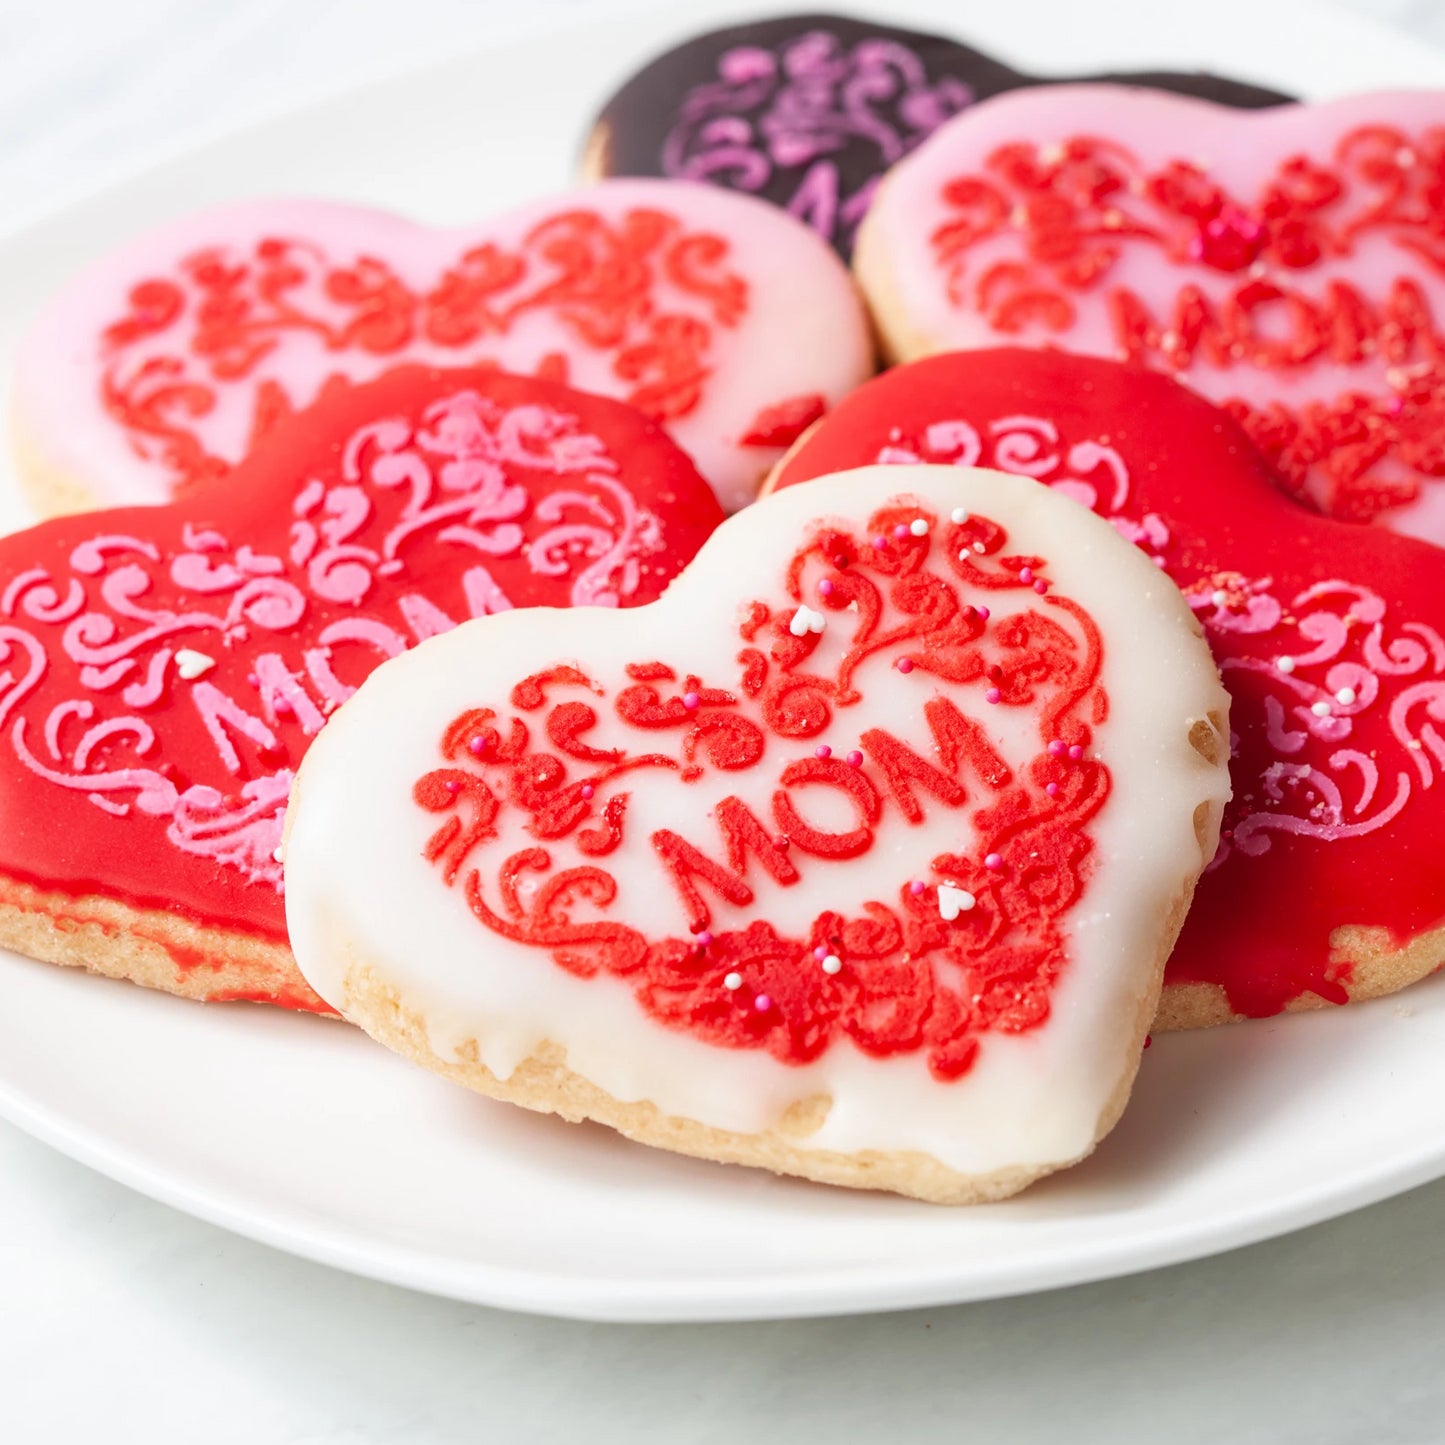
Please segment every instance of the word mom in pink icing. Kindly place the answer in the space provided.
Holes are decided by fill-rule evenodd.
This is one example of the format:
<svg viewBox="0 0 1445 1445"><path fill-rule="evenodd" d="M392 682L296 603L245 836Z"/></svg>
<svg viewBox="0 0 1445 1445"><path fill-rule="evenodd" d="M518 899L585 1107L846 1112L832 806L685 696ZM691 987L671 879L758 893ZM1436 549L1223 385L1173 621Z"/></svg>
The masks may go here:
<svg viewBox="0 0 1445 1445"><path fill-rule="evenodd" d="M618 480L618 466L601 441L569 417L540 404L503 407L473 391L459 391L433 404L419 427L397 417L366 425L346 440L338 480L302 482L293 499L288 547L268 549L213 527L186 523L178 546L169 549L143 536L104 532L72 546L59 564L38 565L13 577L0 596L0 733L29 772L117 817L135 812L167 820L166 835L175 848L279 889L282 823L297 750L284 735L314 736L375 663L472 617L514 605L490 570L498 559L513 559L549 588L562 578L572 604L616 605L638 590L640 559L661 548L661 524ZM408 573L407 550L423 539L457 550L470 561L459 574L459 607L450 612L436 601L437 588ZM562 483L536 501L508 476L514 466L549 475Z"/></svg>

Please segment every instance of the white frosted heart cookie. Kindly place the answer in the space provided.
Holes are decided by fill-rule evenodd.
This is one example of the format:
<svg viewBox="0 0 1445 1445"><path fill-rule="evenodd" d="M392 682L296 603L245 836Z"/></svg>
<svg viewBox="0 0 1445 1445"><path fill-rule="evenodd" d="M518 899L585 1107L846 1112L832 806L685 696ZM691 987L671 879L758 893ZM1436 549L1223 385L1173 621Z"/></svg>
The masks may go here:
<svg viewBox="0 0 1445 1445"><path fill-rule="evenodd" d="M590 609L521 611L471 622L381 667L334 716L308 753L292 796L285 853L288 927L299 966L318 994L385 1044L476 1090L686 1153L950 1203L1002 1197L1088 1154L1125 1106L1170 950L1227 799L1227 698L1190 610L1171 582L1105 522L1032 480L947 467L868 468L779 492L724 524L660 601L618 619Z"/></svg>

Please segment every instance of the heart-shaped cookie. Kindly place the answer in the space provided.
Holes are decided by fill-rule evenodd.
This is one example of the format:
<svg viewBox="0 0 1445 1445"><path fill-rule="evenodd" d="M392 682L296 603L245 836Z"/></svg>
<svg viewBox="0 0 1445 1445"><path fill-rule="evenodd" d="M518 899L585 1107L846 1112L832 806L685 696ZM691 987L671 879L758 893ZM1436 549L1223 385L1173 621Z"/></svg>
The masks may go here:
<svg viewBox="0 0 1445 1445"><path fill-rule="evenodd" d="M723 516L705 482L662 430L628 406L488 369L442 371L410 366L336 396L281 424L234 473L167 507L119 510L54 521L0 540L0 945L202 998L256 997L300 1007L322 1007L296 973L285 943L279 847L292 770L329 715L380 661L471 616L532 604L626 606L655 599Z"/></svg>
<svg viewBox="0 0 1445 1445"><path fill-rule="evenodd" d="M288 921L299 965L319 994L382 1041L479 1090L689 1153L943 1200L999 1197L1086 1154L1123 1108L1162 969L1197 874L1214 848L1227 778L1223 689L1187 604L1150 562L1084 508L1026 479L942 469L871 468L766 499L724 524L660 602L618 621L596 611L515 613L466 626L380 668L332 721L297 776L286 847Z"/></svg>
<svg viewBox="0 0 1445 1445"><path fill-rule="evenodd" d="M804 227L765 204L695 184L638 179L591 186L461 230L431 230L383 212L316 201L258 201L188 216L104 257L49 305L34 324L21 355L15 384L15 427L22 474L42 511L156 502L230 470L277 420L338 385L370 379L404 361L447 366L487 361L628 401L669 428L730 510L752 499L760 479L801 429L872 371L871 345L861 303L837 258Z"/></svg>
<svg viewBox="0 0 1445 1445"><path fill-rule="evenodd" d="M889 350L902 360L939 350L1025 342L1121 359L1173 374L1235 413L1291 491L1340 519L1367 521L1445 544L1445 411L1440 400L1445 349L1445 95L1427 92L1372 95L1248 115L1195 101L1105 87L1058 87L1000 97L951 122L889 175L861 233L856 263Z"/></svg>
<svg viewBox="0 0 1445 1445"><path fill-rule="evenodd" d="M582 169L589 176L662 176L699 180L762 197L805 221L846 258L851 254L856 228L883 173L950 118L992 94L1046 82L949 38L836 15L804 14L771 18L707 32L682 43L638 70L605 104L594 123ZM1195 95L1229 105L1252 108L1282 103L1291 97L1250 84L1205 74L1151 72L1095 78Z"/></svg>
<svg viewBox="0 0 1445 1445"><path fill-rule="evenodd" d="M1321 518L1278 493L1262 460L1230 418L1165 377L1090 358L1013 349L942 355L896 369L860 390L801 444L778 471L780 486L872 461L988 465L1037 477L1098 511L1149 554L1184 591L1202 621L1232 699L1233 792L1220 853L1205 876L1167 972L1160 1026L1194 1025L1391 992L1445 963L1445 785L1445 572L1434 549L1413 539Z"/></svg>

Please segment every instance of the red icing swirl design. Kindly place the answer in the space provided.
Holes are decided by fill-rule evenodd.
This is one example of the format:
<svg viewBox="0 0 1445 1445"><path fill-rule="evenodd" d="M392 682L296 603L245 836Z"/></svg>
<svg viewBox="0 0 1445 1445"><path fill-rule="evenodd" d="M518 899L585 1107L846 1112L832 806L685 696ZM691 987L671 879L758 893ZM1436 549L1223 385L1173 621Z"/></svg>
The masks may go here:
<svg viewBox="0 0 1445 1445"><path fill-rule="evenodd" d="M632 409L548 383L482 370L441 372L406 367L286 422L237 472L245 484L199 487L184 503L63 518L0 543L0 873L49 889L106 895L284 941L279 845L290 779L310 740L378 663L471 616L529 604L625 606L654 599L722 517L710 491L677 448Z"/></svg>
<svg viewBox="0 0 1445 1445"><path fill-rule="evenodd" d="M226 474L237 458L214 451L205 426L226 392L249 379L292 338L318 339L329 357L349 353L398 362L452 355L458 363L486 357L488 345L531 327L546 326L552 345L537 347L536 375L563 382L569 380L569 356L579 349L607 356L618 394L657 421L672 421L696 410L712 370L715 332L735 328L749 309L749 285L733 266L728 238L689 226L664 210L636 207L613 219L581 206L560 211L536 224L515 247L482 240L459 252L448 266L421 282L406 267L365 251L343 254L304 234L269 234L247 243L216 244L182 257L171 271L138 278L129 290L128 309L105 326L101 340L103 405L139 455L162 463L176 483L184 486ZM299 374L297 395L277 376L266 376L255 387L248 433L252 444L316 392L316 377ZM680 304L658 306L655 295L663 281L680 292ZM348 383L340 367L321 388L321 396Z"/></svg>
<svg viewBox="0 0 1445 1445"><path fill-rule="evenodd" d="M462 892L483 931L531 948L581 979L607 974L625 980L641 1008L658 1023L719 1047L764 1050L783 1063L804 1064L844 1041L875 1057L924 1051L933 1076L947 1082L968 1072L988 1032L1025 1032L1046 1022L1053 985L1068 964L1068 915L1087 891L1094 853L1088 825L1109 795L1109 770L1088 749L1109 705L1100 682L1103 642L1087 611L1050 584L1047 559L1012 553L1006 529L982 515L953 523L901 501L874 515L862 531L834 522L799 545L775 594L740 608L735 665L726 676L707 676L679 661L638 657L620 678L597 679L581 663L546 668L456 716L439 740L439 762L415 782L415 805L439 819L425 851L443 885ZM894 847L866 875L843 875L805 928L779 926L766 902L871 853L884 821L915 827L943 809L957 815L957 850L917 857L910 873ZM846 756L814 742L874 691L917 669L938 685L909 726L863 726ZM991 708L1026 714L1025 760L1011 767L978 719ZM650 829L634 821L639 792L679 789L669 825ZM687 933L651 929L659 890L676 899ZM822 628L846 629L847 643L835 666L818 662ZM703 780L727 790L716 806L689 804L689 788Z"/></svg>
<svg viewBox="0 0 1445 1445"><path fill-rule="evenodd" d="M1283 151L1254 189L1244 193L1201 160L1144 161L1131 133L1067 132L1047 141L1026 136L991 148L977 169L957 172L942 189L943 219L930 235L952 305L976 313L999 338L1057 338L1067 345L1177 374L1228 407L1292 493L1343 520L1364 521L1419 500L1423 483L1445 478L1445 342L1430 300L1444 267L1445 125L1395 126L1386 106L1377 120L1333 133L1323 118L1317 146ZM1247 148L1240 136L1211 137L1202 121L1189 145ZM1257 145L1271 147L1265 120ZM1306 374L1321 378L1318 385L1298 386Z"/></svg>
<svg viewBox="0 0 1445 1445"><path fill-rule="evenodd" d="M1004 350L946 355L902 367L859 391L788 460L778 485L869 462L954 461L1032 475L1087 504L1150 554L1186 594L1204 627L1232 700L1233 798L1225 813L1222 847L1202 880L1165 980L1218 983L1241 1014L1269 1015L1307 994L1344 1003L1355 960L1331 947L1331 932L1344 925L1375 927L1393 947L1445 921L1445 865L1437 845L1445 809L1445 581L1436 551L1425 543L1314 517L1270 488L1268 471L1227 417L1163 378L1095 359Z"/></svg>

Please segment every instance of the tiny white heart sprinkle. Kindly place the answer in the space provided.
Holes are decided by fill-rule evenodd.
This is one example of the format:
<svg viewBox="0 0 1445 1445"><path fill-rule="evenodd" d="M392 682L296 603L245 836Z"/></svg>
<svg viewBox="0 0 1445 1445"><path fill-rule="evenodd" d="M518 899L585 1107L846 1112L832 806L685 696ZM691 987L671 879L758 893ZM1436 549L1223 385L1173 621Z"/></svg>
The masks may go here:
<svg viewBox="0 0 1445 1445"><path fill-rule="evenodd" d="M940 916L944 921L954 921L961 913L973 909L976 903L976 898L972 893L950 884L941 884L938 889L938 904Z"/></svg>
<svg viewBox="0 0 1445 1445"><path fill-rule="evenodd" d="M909 525L909 529L911 534L916 537L925 536L929 529L929 525L926 519L920 517L913 520Z"/></svg>
<svg viewBox="0 0 1445 1445"><path fill-rule="evenodd" d="M823 615L804 604L799 606L789 624L789 632L796 637L801 637L809 633L822 634L827 621Z"/></svg>
<svg viewBox="0 0 1445 1445"><path fill-rule="evenodd" d="M175 659L179 676L185 680L193 680L203 675L215 666L215 659L208 655L192 649L182 648L176 652Z"/></svg>
<svg viewBox="0 0 1445 1445"><path fill-rule="evenodd" d="M955 524L961 524L966 523L969 519L969 513L966 508L959 507L954 509L951 514L951 521Z"/></svg>
<svg viewBox="0 0 1445 1445"><path fill-rule="evenodd" d="M723 983L724 988L730 991L734 991L741 987L743 981L741 975L736 972L731 972L724 976Z"/></svg>

